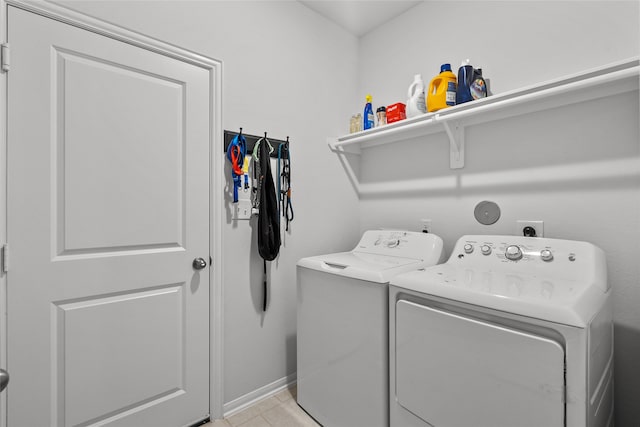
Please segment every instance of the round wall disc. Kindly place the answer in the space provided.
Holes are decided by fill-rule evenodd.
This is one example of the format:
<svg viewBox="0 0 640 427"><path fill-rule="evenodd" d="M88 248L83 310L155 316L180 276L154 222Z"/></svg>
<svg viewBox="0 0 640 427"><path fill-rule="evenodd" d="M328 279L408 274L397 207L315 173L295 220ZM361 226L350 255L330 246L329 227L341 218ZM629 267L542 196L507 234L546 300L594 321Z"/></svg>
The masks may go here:
<svg viewBox="0 0 640 427"><path fill-rule="evenodd" d="M495 203L491 201L482 201L475 206L474 215L477 221L485 225L489 225L493 224L499 220L500 214L500 210L499 206Z"/></svg>

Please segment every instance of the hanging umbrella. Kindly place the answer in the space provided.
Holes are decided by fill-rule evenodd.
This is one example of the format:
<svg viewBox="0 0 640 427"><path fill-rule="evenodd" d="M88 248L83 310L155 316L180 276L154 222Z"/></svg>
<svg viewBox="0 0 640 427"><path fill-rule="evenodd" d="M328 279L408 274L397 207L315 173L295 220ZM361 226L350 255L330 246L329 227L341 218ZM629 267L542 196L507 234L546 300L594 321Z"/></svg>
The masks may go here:
<svg viewBox="0 0 640 427"><path fill-rule="evenodd" d="M271 171L270 158L270 153L273 149L265 134L265 138L260 139L256 144L254 151L254 167L255 175L258 180L257 204L258 208L258 250L260 255L263 259L263 311L266 311L268 294L266 262L274 260L278 256L281 243L280 234L278 204L274 183Z"/></svg>

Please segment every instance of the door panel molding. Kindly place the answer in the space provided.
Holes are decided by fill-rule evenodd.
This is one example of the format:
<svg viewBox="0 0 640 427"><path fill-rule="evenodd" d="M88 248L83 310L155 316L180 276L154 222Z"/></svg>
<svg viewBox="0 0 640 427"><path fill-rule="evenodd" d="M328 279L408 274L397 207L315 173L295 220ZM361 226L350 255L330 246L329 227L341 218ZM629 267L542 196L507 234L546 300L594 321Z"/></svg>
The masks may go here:
<svg viewBox="0 0 640 427"><path fill-rule="evenodd" d="M0 0L0 41L4 43L7 39L7 5L12 6L157 53L203 68L208 72L211 90L209 94L210 118L209 140L210 144L210 235L210 254L212 258L210 280L210 329L211 333L210 348L210 408L212 420L223 416L223 385L222 344L223 330L222 279L223 275L222 248L223 177L224 161L222 150L216 149L222 145L222 62L218 60L193 52L94 18L53 3L24 0ZM1 72L0 78L0 122L6 130L7 120L7 73ZM6 180L3 180L0 189L0 242L6 243ZM7 360L7 332L4 316L0 316L0 368L5 367ZM7 292L6 274L0 273L0 309L6 314L7 306L6 292ZM5 392L0 397L0 427L6 426L7 401ZM3 131L0 135L0 153L6 153L7 141ZM0 176L6 177L7 161L3 155L0 161ZM165 248L159 250L173 250L176 248Z"/></svg>
<svg viewBox="0 0 640 427"><path fill-rule="evenodd" d="M52 409L56 412L53 418L58 420L59 425L87 425L144 409L151 404L160 403L169 396L185 393L186 329L185 295L187 284L183 282L140 289L134 291L54 302L51 308L52 328L57 331L52 342L56 365L53 375L53 387L59 391L53 397ZM116 369L116 364L112 361L113 355L130 353L132 349L140 355L154 353L154 363L139 363L129 367L130 372L122 372ZM102 326L102 330L86 333L86 328L93 328L92 317L104 316L105 311L116 313L117 322ZM163 334L147 334L143 336L129 327L133 322L145 330L156 329ZM98 405L88 399L85 391L88 387L101 396ZM145 376L148 380L143 383L136 381L135 376L141 371L146 371ZM75 355L80 348L83 356L75 360L68 355ZM92 368L95 363L103 367L99 372ZM139 316L140 312L154 313L143 317ZM117 399L109 398L116 395Z"/></svg>
<svg viewBox="0 0 640 427"><path fill-rule="evenodd" d="M85 53L54 47L51 66L54 77L52 84L52 141L56 155L52 160L53 205L54 219L52 242L56 256L184 246L186 229L186 122L186 82L156 75L152 71L94 57ZM133 181L115 174L105 163L110 163L114 158L127 159L130 164L145 163L137 180ZM119 179L127 180L119 185L119 203L115 204L103 194ZM154 134L140 141L136 130L154 127ZM118 225L126 218L131 223L135 223L135 234L130 229L121 231ZM86 132L72 132L77 128L83 128L82 123L91 123L92 138L87 138ZM80 175L92 180L91 187L72 178ZM134 111L152 111L160 106L152 115L138 116ZM128 149L136 144L145 144L133 153ZM108 107L115 101L123 107L115 109ZM154 235L157 228L164 230L161 236ZM169 180L162 172L172 171ZM101 227L92 227L94 222L99 222ZM114 128L113 123L120 123L119 128Z"/></svg>

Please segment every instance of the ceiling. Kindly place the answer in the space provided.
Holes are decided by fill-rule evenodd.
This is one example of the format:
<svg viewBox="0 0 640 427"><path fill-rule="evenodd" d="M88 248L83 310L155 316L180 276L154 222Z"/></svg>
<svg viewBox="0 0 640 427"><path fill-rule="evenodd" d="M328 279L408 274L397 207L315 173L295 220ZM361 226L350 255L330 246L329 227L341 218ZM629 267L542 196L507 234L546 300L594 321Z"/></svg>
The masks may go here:
<svg viewBox="0 0 640 427"><path fill-rule="evenodd" d="M344 28L356 36L360 37L383 23L392 19L423 1L367 0L343 0L341 1L299 0L301 3Z"/></svg>

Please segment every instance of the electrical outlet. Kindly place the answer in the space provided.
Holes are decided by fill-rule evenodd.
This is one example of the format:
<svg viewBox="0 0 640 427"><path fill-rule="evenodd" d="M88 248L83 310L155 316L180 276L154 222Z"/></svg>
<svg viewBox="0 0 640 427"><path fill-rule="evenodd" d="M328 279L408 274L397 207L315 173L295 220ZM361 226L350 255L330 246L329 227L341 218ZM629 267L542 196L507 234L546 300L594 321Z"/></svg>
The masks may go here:
<svg viewBox="0 0 640 427"><path fill-rule="evenodd" d="M421 231L424 233L431 233L432 231L432 223L431 219L421 219Z"/></svg>
<svg viewBox="0 0 640 427"><path fill-rule="evenodd" d="M516 224L515 235L519 236L538 237L544 237L544 225L543 221L516 220Z"/></svg>

